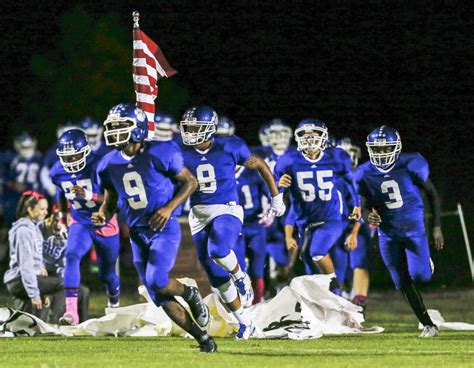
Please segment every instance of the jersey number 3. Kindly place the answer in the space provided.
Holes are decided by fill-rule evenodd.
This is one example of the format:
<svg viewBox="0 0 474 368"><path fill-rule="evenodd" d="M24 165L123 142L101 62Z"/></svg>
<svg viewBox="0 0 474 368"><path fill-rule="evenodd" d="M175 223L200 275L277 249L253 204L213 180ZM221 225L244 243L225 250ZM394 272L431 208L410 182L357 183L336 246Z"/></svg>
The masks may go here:
<svg viewBox="0 0 474 368"><path fill-rule="evenodd" d="M381 189L382 193L388 194L390 201L385 201L385 205L390 209L395 209L399 208L403 206L403 201L399 187L398 183L396 181L392 180L388 180L381 183Z"/></svg>

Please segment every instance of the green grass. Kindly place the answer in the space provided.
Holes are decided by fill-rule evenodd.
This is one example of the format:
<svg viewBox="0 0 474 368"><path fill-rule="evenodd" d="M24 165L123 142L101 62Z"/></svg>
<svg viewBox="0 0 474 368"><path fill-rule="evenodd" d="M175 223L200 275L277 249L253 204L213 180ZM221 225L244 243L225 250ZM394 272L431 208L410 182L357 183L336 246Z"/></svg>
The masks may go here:
<svg viewBox="0 0 474 368"><path fill-rule="evenodd" d="M372 293L367 314L367 326L378 325L386 328L385 333L374 335L325 336L320 339L301 341L267 340L236 341L232 339L218 339L219 354L197 354L197 344L192 340L171 337L167 338L71 338L49 337L0 339L0 367L89 367L93 366L112 367L195 367L313 367L382 367L386 366L407 367L474 367L474 332L441 332L437 339L418 339L417 322L400 296L394 292ZM447 321L461 321L474 323L474 289L455 292L425 293L425 304L430 308L439 309ZM100 297L92 306L92 314L99 314L104 302ZM125 301L136 302L133 298L121 300Z"/></svg>

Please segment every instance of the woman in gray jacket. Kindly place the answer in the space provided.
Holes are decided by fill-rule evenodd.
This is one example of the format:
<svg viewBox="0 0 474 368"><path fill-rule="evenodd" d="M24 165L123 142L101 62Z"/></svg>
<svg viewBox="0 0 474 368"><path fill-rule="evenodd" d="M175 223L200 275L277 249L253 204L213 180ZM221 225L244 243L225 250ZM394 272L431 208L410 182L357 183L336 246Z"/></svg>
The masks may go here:
<svg viewBox="0 0 474 368"><path fill-rule="evenodd" d="M22 194L18 203L16 213L17 221L13 223L12 227L9 232L9 249L10 259L9 268L4 276L4 281L9 292L15 300L16 308L40 316L44 305L46 296L63 292L62 278L48 275L43 263L43 255L42 251L43 241L42 233L38 227L38 223L44 220L48 210L47 200L39 193L32 191L27 191ZM24 302L18 305L18 301Z"/></svg>

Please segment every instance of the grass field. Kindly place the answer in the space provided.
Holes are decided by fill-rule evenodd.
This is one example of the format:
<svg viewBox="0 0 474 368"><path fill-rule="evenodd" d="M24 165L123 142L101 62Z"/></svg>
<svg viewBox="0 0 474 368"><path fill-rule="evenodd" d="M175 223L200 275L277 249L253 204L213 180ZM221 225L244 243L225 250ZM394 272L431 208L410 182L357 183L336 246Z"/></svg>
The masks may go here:
<svg viewBox="0 0 474 368"><path fill-rule="evenodd" d="M325 336L320 339L301 341L265 340L235 341L231 339L218 339L219 354L198 354L195 341L179 338L69 338L47 337L4 339L0 340L0 367L137 367L236 367L356 367L369 366L382 367L386 366L407 367L474 367L474 332L441 332L437 339L418 339L417 322L400 296L394 292L372 293L367 315L367 326L377 325L385 327L385 333L374 335ZM430 308L439 309L447 321L460 321L474 323L474 289L454 292L425 293L425 303ZM92 305L92 313L100 314L97 302Z"/></svg>

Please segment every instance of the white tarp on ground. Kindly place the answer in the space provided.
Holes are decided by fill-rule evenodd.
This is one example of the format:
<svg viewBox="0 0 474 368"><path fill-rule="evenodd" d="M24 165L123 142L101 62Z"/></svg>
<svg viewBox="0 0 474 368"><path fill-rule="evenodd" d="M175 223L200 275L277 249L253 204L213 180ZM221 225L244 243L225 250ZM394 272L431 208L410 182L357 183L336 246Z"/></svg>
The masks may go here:
<svg viewBox="0 0 474 368"><path fill-rule="evenodd" d="M384 328L376 327L367 330L362 327L363 318L359 307L340 297L334 295L328 290L330 279L324 275L297 277L274 298L249 308L249 313L257 328L256 338L280 338L299 339L318 338L325 334L370 333L382 332ZM147 303L112 309L105 309L106 315L97 319L91 319L73 327L58 326L47 324L37 318L26 313L14 311L8 308L0 308L0 336L6 337L22 335L56 334L66 336L152 336L185 335L184 331L171 322L162 309L155 306L151 301L144 287L140 287L139 292L147 299ZM212 315L212 320L207 329L212 336L233 336L239 325L233 315L228 312L215 295L211 294L205 298ZM184 279L184 283L195 284L194 280Z"/></svg>
<svg viewBox="0 0 474 368"><path fill-rule="evenodd" d="M474 324L472 324L461 322L446 322L438 310L428 309L428 313L430 316L434 324L438 326L439 330L465 331L474 331ZM423 329L423 325L419 324L418 328L421 330Z"/></svg>

